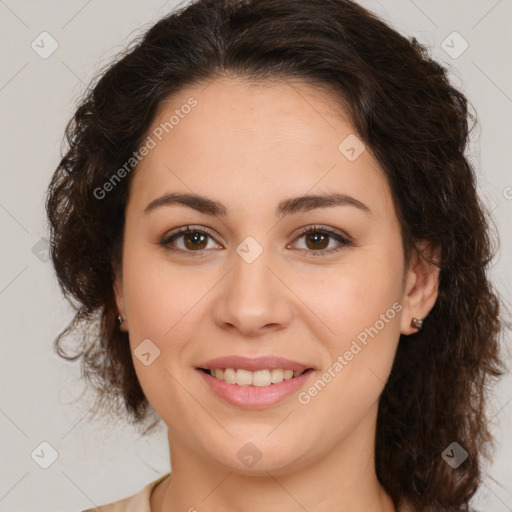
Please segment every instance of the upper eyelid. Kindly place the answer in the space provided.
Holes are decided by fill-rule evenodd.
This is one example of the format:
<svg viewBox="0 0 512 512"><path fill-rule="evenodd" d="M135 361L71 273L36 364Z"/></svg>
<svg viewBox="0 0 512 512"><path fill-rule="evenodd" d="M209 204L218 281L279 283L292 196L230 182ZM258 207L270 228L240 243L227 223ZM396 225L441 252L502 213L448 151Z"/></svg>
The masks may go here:
<svg viewBox="0 0 512 512"><path fill-rule="evenodd" d="M325 232L331 234L337 235L350 241L351 237L343 231L333 228L316 225L308 226L303 228L299 228L298 233L297 231L296 236L301 236L310 232Z"/></svg>
<svg viewBox="0 0 512 512"><path fill-rule="evenodd" d="M215 234L211 229L204 226L187 225L182 227L169 231L159 238L159 244L165 245L170 242L171 239L182 236L188 232L200 232L205 234L209 236L213 240L217 243Z"/></svg>
<svg viewBox="0 0 512 512"><path fill-rule="evenodd" d="M214 230L205 226L198 226L188 224L190 225L183 226L169 231L164 234L161 238L163 240L168 239L177 235L182 235L188 232L186 231L193 232L201 232L207 234L213 238L215 238Z"/></svg>

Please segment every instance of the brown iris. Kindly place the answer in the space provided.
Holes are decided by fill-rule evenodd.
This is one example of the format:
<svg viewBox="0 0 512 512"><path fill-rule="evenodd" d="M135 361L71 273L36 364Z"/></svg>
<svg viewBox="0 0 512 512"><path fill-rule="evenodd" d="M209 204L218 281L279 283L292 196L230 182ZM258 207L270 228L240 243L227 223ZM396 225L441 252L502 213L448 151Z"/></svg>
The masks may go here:
<svg viewBox="0 0 512 512"><path fill-rule="evenodd" d="M205 248L207 244L207 235L201 233L196 231L186 231L183 235L184 244L186 248L191 250L198 249L200 250Z"/></svg>
<svg viewBox="0 0 512 512"><path fill-rule="evenodd" d="M325 234L318 232L313 232L306 235L306 243L310 249L308 242L309 240L313 240L313 249L324 249L328 246L329 240L329 236Z"/></svg>

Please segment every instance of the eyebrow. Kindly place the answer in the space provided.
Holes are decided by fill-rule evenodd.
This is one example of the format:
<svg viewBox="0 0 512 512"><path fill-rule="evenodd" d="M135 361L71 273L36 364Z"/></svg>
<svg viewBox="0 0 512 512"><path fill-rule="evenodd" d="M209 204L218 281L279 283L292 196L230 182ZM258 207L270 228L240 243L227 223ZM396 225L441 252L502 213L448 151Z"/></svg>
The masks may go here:
<svg viewBox="0 0 512 512"><path fill-rule="evenodd" d="M280 202L276 209L275 215L279 218L289 215L321 208L326 208L336 206L352 206L368 214L372 214L370 208L358 200L350 196L336 193L327 194L305 195L284 200ZM163 206L183 205L205 214L216 216L226 217L228 210L222 203L199 195L186 193L166 193L150 202L144 209L145 214Z"/></svg>

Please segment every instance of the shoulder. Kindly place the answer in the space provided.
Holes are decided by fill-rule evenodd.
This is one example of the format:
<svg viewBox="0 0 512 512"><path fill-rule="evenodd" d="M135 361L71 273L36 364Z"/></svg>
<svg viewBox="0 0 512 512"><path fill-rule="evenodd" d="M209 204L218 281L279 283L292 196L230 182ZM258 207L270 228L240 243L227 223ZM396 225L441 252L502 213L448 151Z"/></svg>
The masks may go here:
<svg viewBox="0 0 512 512"><path fill-rule="evenodd" d="M97 507L81 511L83 512L99 512L97 511L106 512L150 512L150 496L155 486L171 474L169 473L160 477L156 480L148 484L138 492L135 494L126 498Z"/></svg>

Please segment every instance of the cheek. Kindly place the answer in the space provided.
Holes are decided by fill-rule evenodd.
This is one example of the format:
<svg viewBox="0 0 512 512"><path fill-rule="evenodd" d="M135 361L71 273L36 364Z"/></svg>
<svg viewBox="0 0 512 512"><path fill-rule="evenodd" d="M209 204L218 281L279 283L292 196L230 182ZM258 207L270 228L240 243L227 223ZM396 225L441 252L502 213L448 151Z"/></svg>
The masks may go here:
<svg viewBox="0 0 512 512"><path fill-rule="evenodd" d="M365 251L359 251L352 262L347 256L346 264L330 269L328 273L314 283L303 284L298 293L315 315L310 316L311 322L310 329L317 334L325 349L322 370L318 376L322 381L303 397L303 403L311 403L317 414L321 414L325 407L332 408L331 414L340 414L345 419L339 423L344 425L350 416L355 421L373 403L378 399L391 370L400 334L401 293L403 272L403 260L400 252L390 252L377 257L377 252L369 248Z"/></svg>
<svg viewBox="0 0 512 512"><path fill-rule="evenodd" d="M359 335L354 337L341 335L337 340L333 341L330 347L330 357L327 363L304 390L298 396L298 402L304 407L304 411L309 417L324 418L331 425L336 425L328 435L337 438L343 437L355 429L361 421L374 411L392 368L399 335L399 323L390 319L380 330L372 325L360 331Z"/></svg>
<svg viewBox="0 0 512 512"><path fill-rule="evenodd" d="M130 332L139 337L152 337L163 340L169 332L187 313L208 288L207 274L196 272L187 272L175 265L170 264L158 251L150 251L135 248L125 259L123 276L127 315L130 323Z"/></svg>
<svg viewBox="0 0 512 512"><path fill-rule="evenodd" d="M206 298L219 279L219 275L204 269L190 267L186 268L173 264L159 252L142 247L132 246L132 250L126 252L126 256L123 262L123 277L126 309L129 325L129 336L136 372L146 395L159 414L164 414L174 404L179 403L185 398L173 378L186 371L190 371L191 352L195 348L189 341L197 331L201 321L208 317L208 301L201 299ZM147 346L153 360L153 353L158 355L149 366L142 365L137 355ZM166 389L165 397L161 392Z"/></svg>
<svg viewBox="0 0 512 512"><path fill-rule="evenodd" d="M185 274L183 269L169 263L161 255L157 258L153 251L142 248L132 247L123 260L123 282L126 306L126 313L129 320L129 335L135 370L145 395L159 416L167 422L176 422L174 414L179 410L178 416L183 417L185 411L192 406L189 395L183 392L178 382L185 381L183 374L190 348L187 344L191 334L195 332L198 314L206 314L201 309L202 303L197 301L213 286L208 281L206 273L192 272ZM148 352L147 365L139 355ZM193 388L187 390L193 394L198 392Z"/></svg>
<svg viewBox="0 0 512 512"><path fill-rule="evenodd" d="M319 270L317 275L297 281L295 290L309 308L316 313L316 322L325 324L322 331L327 337L331 346L338 350L343 347L347 340L353 339L361 332L378 322L378 327L382 325L381 316L390 310L386 318L386 325L398 324L397 305L393 310L392 305L400 302L402 298L403 258L400 252L391 250L386 252L370 246L363 249L354 251L344 259L343 263Z"/></svg>

